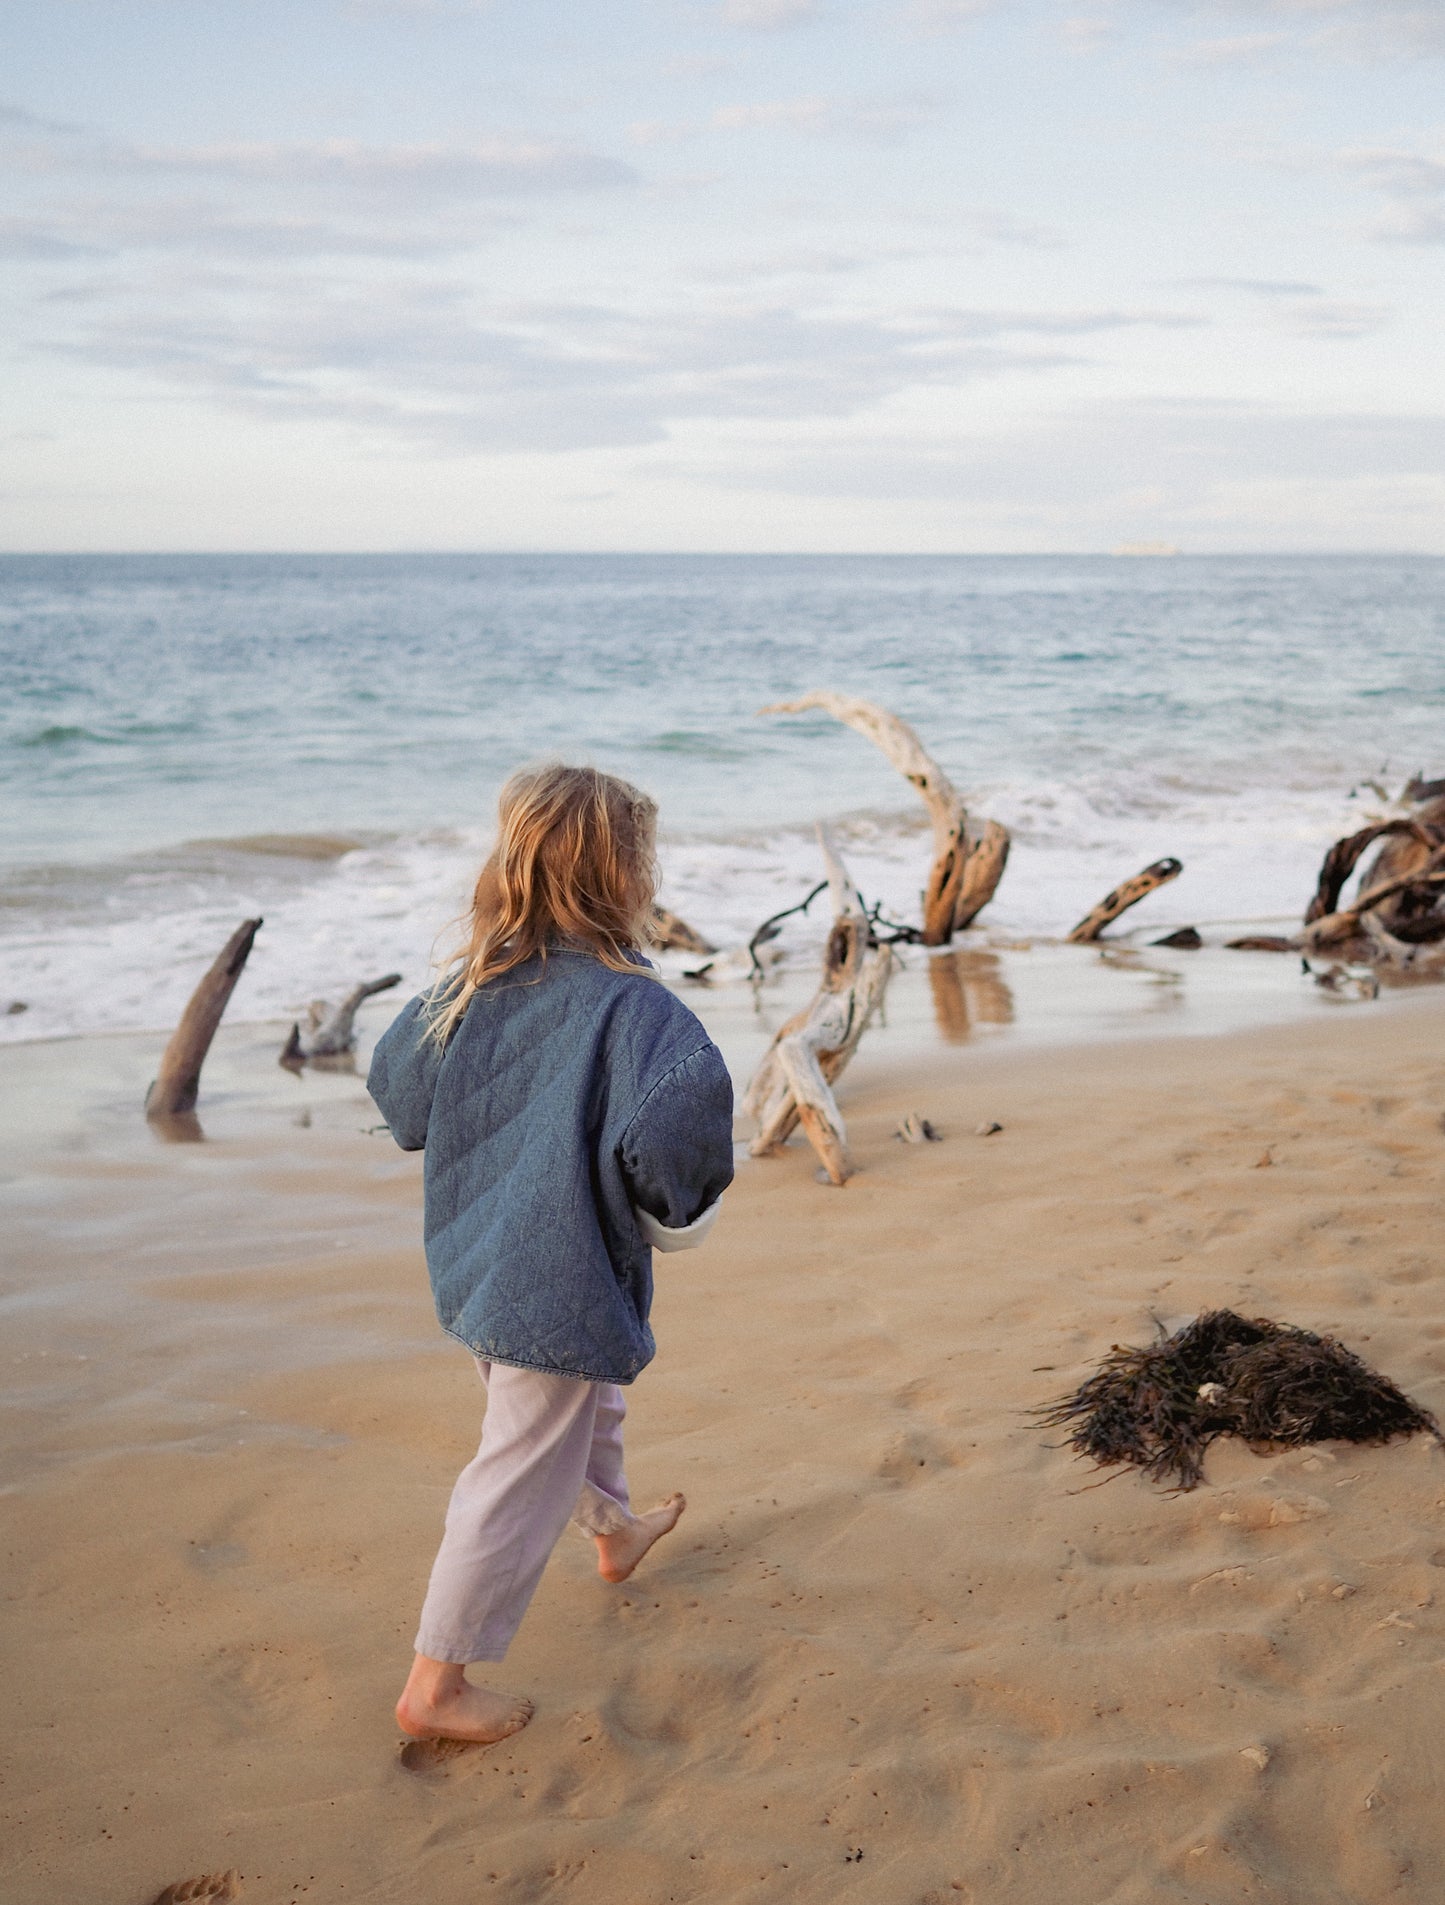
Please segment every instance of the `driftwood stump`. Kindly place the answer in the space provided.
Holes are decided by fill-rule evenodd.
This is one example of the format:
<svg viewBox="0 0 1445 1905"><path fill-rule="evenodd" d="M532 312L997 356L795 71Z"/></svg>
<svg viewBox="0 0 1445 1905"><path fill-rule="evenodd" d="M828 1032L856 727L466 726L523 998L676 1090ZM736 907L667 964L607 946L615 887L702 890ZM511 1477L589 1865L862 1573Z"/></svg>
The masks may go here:
<svg viewBox="0 0 1445 1905"><path fill-rule="evenodd" d="M349 1059L354 1052L356 1040L354 1020L360 1006L366 999L399 985L402 974L390 973L376 980L358 984L336 1007L323 1000L313 1000L307 1010L305 1031L300 1022L293 1024L290 1035L278 1061L285 1068L298 1072L308 1063Z"/></svg>
<svg viewBox="0 0 1445 1905"><path fill-rule="evenodd" d="M934 856L924 893L922 942L928 946L947 945L954 932L969 924L993 895L1002 876L1008 856L1010 836L1001 824L990 820L979 830L974 829L958 792L910 726L899 717L867 701L820 689L791 701L764 707L759 714L801 713L815 709L826 712L871 740L918 791L929 811L933 827Z"/></svg>
<svg viewBox="0 0 1445 1905"><path fill-rule="evenodd" d="M844 1123L830 1089L850 1059L884 995L892 967L891 949L873 940L863 902L825 830L820 828L820 841L828 871L835 918L825 950L821 986L807 1009L785 1022L745 1093L743 1107L760 1126L750 1148L756 1158L777 1153L800 1122L833 1185L844 1185L851 1171Z"/></svg>
<svg viewBox="0 0 1445 1905"><path fill-rule="evenodd" d="M245 920L234 932L193 993L164 1052L156 1079L152 1082L145 1099L146 1117L157 1124L189 1117L198 1101L201 1069L225 1009L244 968L262 919Z"/></svg>
<svg viewBox="0 0 1445 1905"><path fill-rule="evenodd" d="M1099 939L1104 929L1121 915L1158 888L1178 877L1182 870L1182 863L1175 858L1165 858L1151 864L1134 877L1113 890L1067 934L1067 943L1091 943Z"/></svg>

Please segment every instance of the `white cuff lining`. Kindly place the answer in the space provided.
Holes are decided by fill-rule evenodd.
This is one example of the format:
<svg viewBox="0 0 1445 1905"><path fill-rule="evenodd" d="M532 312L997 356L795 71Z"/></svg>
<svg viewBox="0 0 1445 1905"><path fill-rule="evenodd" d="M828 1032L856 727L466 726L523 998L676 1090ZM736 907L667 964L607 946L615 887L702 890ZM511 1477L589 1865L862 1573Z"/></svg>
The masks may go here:
<svg viewBox="0 0 1445 1905"><path fill-rule="evenodd" d="M686 1227L667 1228L649 1212L640 1208L635 1209L635 1215L639 1226L652 1248L665 1253L695 1248L703 1242L716 1221L721 1201L720 1196Z"/></svg>

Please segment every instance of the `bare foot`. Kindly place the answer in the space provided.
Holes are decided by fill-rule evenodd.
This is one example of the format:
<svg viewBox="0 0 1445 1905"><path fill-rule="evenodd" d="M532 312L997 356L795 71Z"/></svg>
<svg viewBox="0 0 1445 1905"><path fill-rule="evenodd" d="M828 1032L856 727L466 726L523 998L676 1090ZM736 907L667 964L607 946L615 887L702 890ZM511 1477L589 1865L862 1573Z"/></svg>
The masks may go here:
<svg viewBox="0 0 1445 1905"><path fill-rule="evenodd" d="M396 1719L401 1731L413 1740L451 1739L482 1744L495 1743L521 1730L534 1714L531 1700L469 1683L461 1667L418 1656L396 1709Z"/></svg>
<svg viewBox="0 0 1445 1905"><path fill-rule="evenodd" d="M659 1538L672 1530L687 1506L682 1493L674 1493L660 1505L635 1519L619 1532L594 1537L598 1552L599 1573L607 1582L618 1583L627 1580L639 1562Z"/></svg>

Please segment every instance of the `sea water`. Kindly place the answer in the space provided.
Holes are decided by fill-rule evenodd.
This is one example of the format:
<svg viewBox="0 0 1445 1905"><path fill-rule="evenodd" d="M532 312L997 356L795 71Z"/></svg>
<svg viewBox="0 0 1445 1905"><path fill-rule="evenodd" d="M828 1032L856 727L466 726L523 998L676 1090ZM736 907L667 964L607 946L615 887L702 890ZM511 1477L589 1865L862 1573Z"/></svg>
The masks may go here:
<svg viewBox="0 0 1445 1905"><path fill-rule="evenodd" d="M894 920L914 920L930 852L925 813L908 785L864 739L821 714L763 715L762 707L825 686L874 700L911 721L978 815L1007 823L1014 843L1004 882L967 943L978 948L1057 939L1112 885L1163 854L1180 857L1186 871L1129 917L1135 941L1183 924L1298 920L1329 841L1358 825L1414 771L1445 775L1445 561L1426 558L399 556L0 556L0 1039L166 1027L235 923L260 913L266 922L230 1014L273 1019L391 968L423 984L490 841L497 789L512 768L543 758L585 759L639 782L660 801L666 902L724 947L804 895L822 874L815 825L830 822L864 894ZM788 928L783 948L812 957L806 922Z"/></svg>

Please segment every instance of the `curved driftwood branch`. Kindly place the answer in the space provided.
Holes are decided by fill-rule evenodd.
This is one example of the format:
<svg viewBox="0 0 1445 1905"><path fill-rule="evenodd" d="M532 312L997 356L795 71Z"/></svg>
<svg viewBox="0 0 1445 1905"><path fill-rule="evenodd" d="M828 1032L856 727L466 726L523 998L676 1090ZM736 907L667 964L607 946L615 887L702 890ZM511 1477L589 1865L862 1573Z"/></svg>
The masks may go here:
<svg viewBox="0 0 1445 1905"><path fill-rule="evenodd" d="M1423 845L1427 852L1435 845L1429 832L1414 819L1398 818L1369 826L1336 842L1328 851L1322 864L1316 891L1305 912L1304 923L1309 925L1337 910L1340 895L1347 880L1365 851L1376 841L1386 836L1405 835Z"/></svg>
<svg viewBox="0 0 1445 1905"><path fill-rule="evenodd" d="M1445 848L1435 853L1422 870L1382 881L1368 889L1349 907L1323 916L1310 923L1301 937L1305 945L1311 949L1347 940L1359 932L1362 920L1386 902L1403 893L1415 893L1423 897L1438 894L1445 885Z"/></svg>
<svg viewBox="0 0 1445 1905"><path fill-rule="evenodd" d="M759 709L760 715L824 711L869 739L920 793L932 821L934 857L924 892L922 941L927 945L947 945L954 932L971 921L993 895L1007 860L1009 835L999 822L988 822L980 835L973 832L961 795L923 745L914 729L899 717L869 701L821 689L795 699Z"/></svg>
<svg viewBox="0 0 1445 1905"><path fill-rule="evenodd" d="M263 919L258 918L241 922L194 991L163 1054L158 1072L145 1097L146 1118L159 1123L191 1113L198 1101L201 1069L227 1004L246 963Z"/></svg>
<svg viewBox="0 0 1445 1905"><path fill-rule="evenodd" d="M1067 934L1067 943L1091 943L1097 940L1108 925L1152 892L1176 878L1183 870L1181 862L1170 856L1153 863L1112 891Z"/></svg>
<svg viewBox="0 0 1445 1905"><path fill-rule="evenodd" d="M760 1125L750 1150L758 1158L777 1152L800 1122L833 1184L843 1185L851 1171L844 1124L830 1088L850 1059L882 999L892 968L891 949L873 942L863 902L825 830L819 832L836 914L826 946L820 987L809 1006L782 1025L744 1096L744 1108Z"/></svg>

